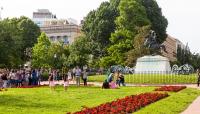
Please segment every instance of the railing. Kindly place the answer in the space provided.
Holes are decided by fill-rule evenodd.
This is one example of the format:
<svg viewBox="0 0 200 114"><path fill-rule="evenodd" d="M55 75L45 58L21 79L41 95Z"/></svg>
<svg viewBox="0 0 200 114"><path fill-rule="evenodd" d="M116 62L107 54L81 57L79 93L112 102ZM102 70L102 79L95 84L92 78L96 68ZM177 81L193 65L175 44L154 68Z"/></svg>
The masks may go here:
<svg viewBox="0 0 200 114"><path fill-rule="evenodd" d="M155 71L157 72L148 72L148 71L146 72L131 74L126 74L124 75L126 84L127 83L136 84L193 84L197 83L197 78L198 80L197 74L193 73L194 74L185 75L181 74L177 74L169 72ZM93 76L89 76L88 78L88 81L97 82L101 82L105 80L106 78L106 76L104 75L97 75Z"/></svg>

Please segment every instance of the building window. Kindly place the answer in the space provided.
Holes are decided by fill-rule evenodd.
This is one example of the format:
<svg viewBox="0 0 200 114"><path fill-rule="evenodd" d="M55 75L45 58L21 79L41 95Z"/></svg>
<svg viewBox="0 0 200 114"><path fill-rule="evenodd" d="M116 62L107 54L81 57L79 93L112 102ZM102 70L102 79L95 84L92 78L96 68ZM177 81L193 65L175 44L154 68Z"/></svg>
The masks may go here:
<svg viewBox="0 0 200 114"><path fill-rule="evenodd" d="M55 37L54 36L50 36L50 41L55 41Z"/></svg>
<svg viewBox="0 0 200 114"><path fill-rule="evenodd" d="M63 36L63 40L64 44L69 44L69 41L68 36Z"/></svg>
<svg viewBox="0 0 200 114"><path fill-rule="evenodd" d="M61 36L57 36L57 41L61 41Z"/></svg>

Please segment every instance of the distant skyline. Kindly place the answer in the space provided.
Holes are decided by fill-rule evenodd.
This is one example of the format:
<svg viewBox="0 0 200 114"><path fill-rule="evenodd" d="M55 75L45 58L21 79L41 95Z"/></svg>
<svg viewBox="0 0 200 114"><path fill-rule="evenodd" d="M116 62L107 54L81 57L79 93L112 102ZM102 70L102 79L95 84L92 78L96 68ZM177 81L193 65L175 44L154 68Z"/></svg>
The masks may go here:
<svg viewBox="0 0 200 114"><path fill-rule="evenodd" d="M158 4L162 8L163 14L168 20L169 24L167 29L167 33L171 36L176 38L183 42L185 45L187 42L192 52L196 52L200 53L200 35L199 31L200 21L200 15L199 10L200 12L200 6L199 8L200 1L198 0L157 0ZM23 15L32 18L32 13L38 9L48 9L59 18L64 19L71 18L75 19L79 22L84 17L92 10L97 8L103 1L109 1L107 0L0 0L0 7L2 6L3 8L2 17L5 18L19 17Z"/></svg>

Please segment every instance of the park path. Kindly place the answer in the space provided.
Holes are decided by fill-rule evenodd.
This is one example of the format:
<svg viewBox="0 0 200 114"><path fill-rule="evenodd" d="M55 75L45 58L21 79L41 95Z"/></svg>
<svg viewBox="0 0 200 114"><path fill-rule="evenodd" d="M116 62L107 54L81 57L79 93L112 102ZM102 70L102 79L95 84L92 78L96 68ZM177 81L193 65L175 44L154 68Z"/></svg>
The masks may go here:
<svg viewBox="0 0 200 114"><path fill-rule="evenodd" d="M198 86L195 84L132 84L128 83L128 84L125 85L128 86L139 86L137 87L141 86L139 87L153 86L151 87L160 86L185 86L189 88L195 88L200 90L200 87L196 87ZM96 86L102 86L102 83L104 82L88 82L88 84ZM48 81L44 81L40 83L42 84L40 85L45 85L43 84L47 85L50 83ZM63 84L63 81L57 81L54 83L61 85ZM76 84L76 82L74 81L70 81L69 85L70 84Z"/></svg>
<svg viewBox="0 0 200 114"><path fill-rule="evenodd" d="M183 112L180 114L200 114L200 96L195 100L194 100L192 104L190 104L188 108Z"/></svg>

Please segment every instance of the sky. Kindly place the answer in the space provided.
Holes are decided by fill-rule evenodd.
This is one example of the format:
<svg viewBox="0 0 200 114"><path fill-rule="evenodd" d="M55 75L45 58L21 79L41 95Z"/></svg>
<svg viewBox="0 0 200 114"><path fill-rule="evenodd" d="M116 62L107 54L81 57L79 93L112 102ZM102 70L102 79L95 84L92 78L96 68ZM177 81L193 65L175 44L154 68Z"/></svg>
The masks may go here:
<svg viewBox="0 0 200 114"><path fill-rule="evenodd" d="M185 45L187 42L192 52L200 53L200 28L199 30L200 24L200 0L157 0L157 1L159 5L162 9L163 14L168 20L169 25L168 23L167 33L171 36L176 38L183 42ZM65 19L68 18L73 18L79 21L85 17L89 11L90 11L97 8L100 4L102 2L108 0L0 0L0 7L3 6L2 15L3 18L10 17L18 17L23 15L32 18L32 13L38 9L49 9L52 13L57 15L57 18Z"/></svg>

